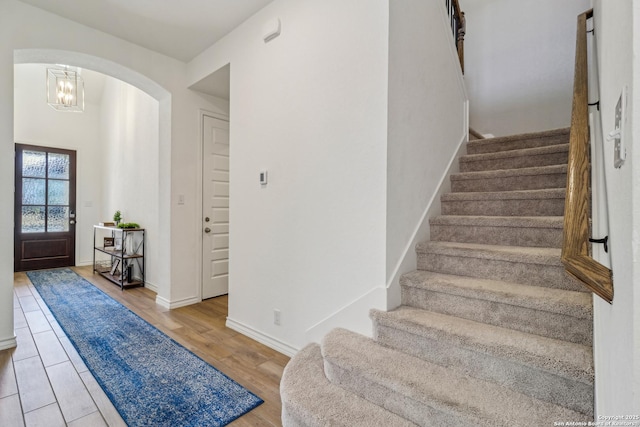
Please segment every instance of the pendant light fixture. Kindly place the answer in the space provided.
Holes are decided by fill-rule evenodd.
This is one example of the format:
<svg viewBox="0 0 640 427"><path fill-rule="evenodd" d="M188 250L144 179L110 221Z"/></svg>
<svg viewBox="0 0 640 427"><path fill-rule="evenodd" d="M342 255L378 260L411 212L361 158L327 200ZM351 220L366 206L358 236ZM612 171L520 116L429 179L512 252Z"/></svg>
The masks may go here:
<svg viewBox="0 0 640 427"><path fill-rule="evenodd" d="M58 111L77 112L84 112L84 83L82 78L76 70L70 68L65 65L63 69L51 68L47 68L47 101L50 106Z"/></svg>

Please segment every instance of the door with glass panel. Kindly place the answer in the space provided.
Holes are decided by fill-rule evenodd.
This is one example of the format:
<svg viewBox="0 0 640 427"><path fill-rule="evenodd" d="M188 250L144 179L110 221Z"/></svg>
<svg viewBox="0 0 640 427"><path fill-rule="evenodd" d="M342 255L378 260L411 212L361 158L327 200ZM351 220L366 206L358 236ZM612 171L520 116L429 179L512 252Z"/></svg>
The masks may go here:
<svg viewBox="0 0 640 427"><path fill-rule="evenodd" d="M16 144L15 163L15 189L14 270L20 271L71 266L75 265L75 233L76 151L20 144Z"/></svg>

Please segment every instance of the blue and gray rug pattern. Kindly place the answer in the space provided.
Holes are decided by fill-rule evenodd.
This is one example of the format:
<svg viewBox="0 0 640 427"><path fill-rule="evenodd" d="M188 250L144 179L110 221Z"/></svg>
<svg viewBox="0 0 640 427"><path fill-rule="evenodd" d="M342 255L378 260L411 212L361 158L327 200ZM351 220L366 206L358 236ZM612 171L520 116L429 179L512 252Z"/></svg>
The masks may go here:
<svg viewBox="0 0 640 427"><path fill-rule="evenodd" d="M261 399L201 359L69 269L58 269L27 272L28 276L94 376L129 426L169 426L173 427L200 426L223 426L263 403Z"/></svg>

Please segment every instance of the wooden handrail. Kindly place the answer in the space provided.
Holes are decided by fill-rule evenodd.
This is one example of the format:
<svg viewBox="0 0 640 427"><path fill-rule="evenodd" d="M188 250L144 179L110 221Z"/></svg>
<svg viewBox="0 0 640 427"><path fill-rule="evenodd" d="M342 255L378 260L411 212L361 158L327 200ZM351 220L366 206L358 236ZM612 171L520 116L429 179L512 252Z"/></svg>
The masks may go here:
<svg viewBox="0 0 640 427"><path fill-rule="evenodd" d="M587 28L586 21L593 16L594 11L590 10L578 16L573 102L572 109L566 195L564 217L564 232L561 258L567 272L573 276L595 293L610 303L614 299L612 271L596 261L589 255L590 213L590 151L588 105L588 71L587 48Z"/></svg>
<svg viewBox="0 0 640 427"><path fill-rule="evenodd" d="M466 24L465 15L461 8L458 0L445 0L446 8L451 20L451 25L458 55L463 75L464 73L464 40L466 29Z"/></svg>
<svg viewBox="0 0 640 427"><path fill-rule="evenodd" d="M473 136L476 139L485 139L485 137L481 134L475 130L470 127L469 128L469 135Z"/></svg>

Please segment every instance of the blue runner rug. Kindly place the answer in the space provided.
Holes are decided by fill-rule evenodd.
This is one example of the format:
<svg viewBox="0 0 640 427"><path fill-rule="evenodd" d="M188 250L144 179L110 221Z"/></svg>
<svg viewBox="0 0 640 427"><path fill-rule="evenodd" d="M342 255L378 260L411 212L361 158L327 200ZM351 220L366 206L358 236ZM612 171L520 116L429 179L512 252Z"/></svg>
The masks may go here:
<svg viewBox="0 0 640 427"><path fill-rule="evenodd" d="M195 355L69 269L59 269L27 272L28 276L94 376L129 426L169 426L174 427L197 426L223 426L263 403L261 399Z"/></svg>

